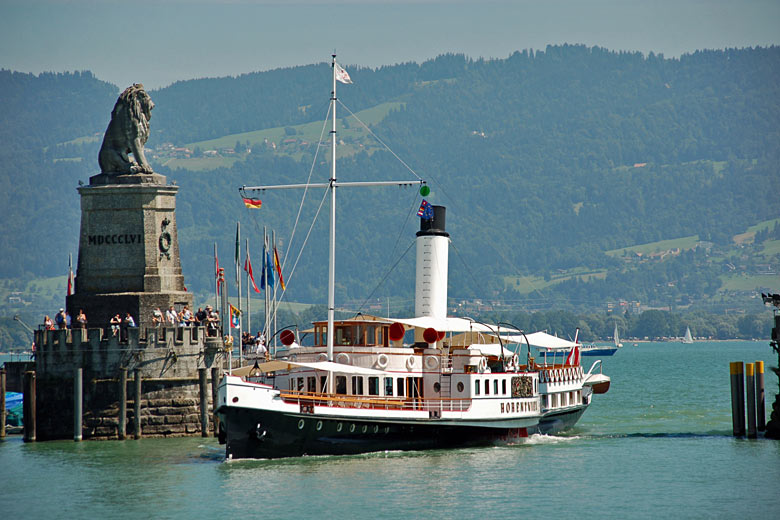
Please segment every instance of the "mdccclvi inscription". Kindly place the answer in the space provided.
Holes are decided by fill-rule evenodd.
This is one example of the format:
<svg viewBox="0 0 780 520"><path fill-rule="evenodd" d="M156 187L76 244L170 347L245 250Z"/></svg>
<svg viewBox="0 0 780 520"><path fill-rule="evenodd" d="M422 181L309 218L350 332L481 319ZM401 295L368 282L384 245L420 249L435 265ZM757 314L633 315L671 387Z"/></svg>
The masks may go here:
<svg viewBox="0 0 780 520"><path fill-rule="evenodd" d="M88 245L106 245L129 244L140 244L143 242L143 238L141 234L108 234L104 235L88 235Z"/></svg>

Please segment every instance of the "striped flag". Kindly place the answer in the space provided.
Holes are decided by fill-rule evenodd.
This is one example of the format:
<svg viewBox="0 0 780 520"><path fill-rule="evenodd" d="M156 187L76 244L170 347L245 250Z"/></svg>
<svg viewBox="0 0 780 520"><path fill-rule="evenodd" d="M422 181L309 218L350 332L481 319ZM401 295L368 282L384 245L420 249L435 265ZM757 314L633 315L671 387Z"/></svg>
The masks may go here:
<svg viewBox="0 0 780 520"><path fill-rule="evenodd" d="M286 290L286 286L282 276L282 272L277 250L274 244L273 253L274 266L278 276L280 286L282 290Z"/></svg>
<svg viewBox="0 0 780 520"><path fill-rule="evenodd" d="M580 350L579 346L573 346L565 361L565 365L572 366L576 366L580 365Z"/></svg>
<svg viewBox="0 0 780 520"><path fill-rule="evenodd" d="M257 286L254 279L252 267L249 252L247 248L245 263L244 267L244 271L247 272L248 276L251 281L253 288L256 293L261 293Z"/></svg>
<svg viewBox="0 0 780 520"><path fill-rule="evenodd" d="M262 201L260 199L248 198L242 197L243 201L246 207L252 209L260 209L262 205Z"/></svg>
<svg viewBox="0 0 780 520"><path fill-rule="evenodd" d="M74 290L74 280L72 266L72 255L69 255L69 269L67 281L67 296L73 295Z"/></svg>

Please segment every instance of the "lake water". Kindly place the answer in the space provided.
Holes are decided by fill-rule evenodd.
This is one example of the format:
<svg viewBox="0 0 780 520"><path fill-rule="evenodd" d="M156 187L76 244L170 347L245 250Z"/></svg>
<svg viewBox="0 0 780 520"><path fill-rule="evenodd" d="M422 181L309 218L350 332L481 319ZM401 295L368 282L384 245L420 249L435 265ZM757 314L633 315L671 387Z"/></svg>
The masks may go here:
<svg viewBox="0 0 780 520"><path fill-rule="evenodd" d="M780 519L780 441L731 438L729 361L765 361L768 411L779 386L769 366L778 362L767 342L720 342L629 344L611 358L604 358L605 372L612 377L612 387L606 395L597 396L575 430L563 436L534 436L517 445L444 451L380 453L345 457L309 457L269 461L224 462L223 448L213 438L153 439L118 441L24 443L18 435L0 443L0 515L4 518L229 518L233 517L397 519L406 518L725 518ZM586 370L595 358L582 358Z"/></svg>

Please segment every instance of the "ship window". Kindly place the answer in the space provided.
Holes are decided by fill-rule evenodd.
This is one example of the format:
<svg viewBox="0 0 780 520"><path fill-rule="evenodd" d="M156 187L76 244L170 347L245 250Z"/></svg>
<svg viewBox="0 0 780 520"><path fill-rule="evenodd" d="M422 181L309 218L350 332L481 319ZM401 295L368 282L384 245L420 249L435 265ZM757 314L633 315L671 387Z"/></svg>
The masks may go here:
<svg viewBox="0 0 780 520"><path fill-rule="evenodd" d="M475 380L475 395L480 395L480 382L479 380Z"/></svg>
<svg viewBox="0 0 780 520"><path fill-rule="evenodd" d="M385 395L388 396L393 396L393 378L391 377L386 377L384 378L385 388Z"/></svg>
<svg viewBox="0 0 780 520"><path fill-rule="evenodd" d="M347 393L347 381L346 376L336 376L336 393L344 395Z"/></svg>
<svg viewBox="0 0 780 520"><path fill-rule="evenodd" d="M461 393L464 391L464 386L463 382L458 382L457 387L458 392Z"/></svg>
<svg viewBox="0 0 780 520"><path fill-rule="evenodd" d="M502 382L502 395L506 395L507 393L507 384L506 379L503 379Z"/></svg>
<svg viewBox="0 0 780 520"><path fill-rule="evenodd" d="M314 376L310 376L308 377L307 378L307 392L311 393L315 393L317 392L316 385L316 377Z"/></svg>
<svg viewBox="0 0 780 520"><path fill-rule="evenodd" d="M484 382L484 391L485 395L489 395L490 393L490 382L487 378Z"/></svg>
<svg viewBox="0 0 780 520"><path fill-rule="evenodd" d="M359 325L354 328L355 334L353 344L356 345L366 345L365 336L365 328L366 327Z"/></svg>
<svg viewBox="0 0 780 520"><path fill-rule="evenodd" d="M320 392L325 393L327 392L327 377L327 375L320 376Z"/></svg>
<svg viewBox="0 0 780 520"><path fill-rule="evenodd" d="M302 392L304 388L304 378L302 377L298 378L297 379L297 391Z"/></svg>
<svg viewBox="0 0 780 520"><path fill-rule="evenodd" d="M366 342L365 340L366 345L376 345L376 325L367 325L366 328Z"/></svg>
<svg viewBox="0 0 780 520"><path fill-rule="evenodd" d="M352 394L357 395L363 395L363 376L352 376Z"/></svg>
<svg viewBox="0 0 780 520"><path fill-rule="evenodd" d="M398 378L396 387L397 389L397 395L402 398L405 394L405 382L404 378Z"/></svg>
<svg viewBox="0 0 780 520"><path fill-rule="evenodd" d="M498 385L499 381L496 379L494 379L493 382L493 391L494 395L498 395L499 394L498 389L499 388Z"/></svg>
<svg viewBox="0 0 780 520"><path fill-rule="evenodd" d="M379 395L379 378L375 376L368 377L368 394L373 396Z"/></svg>
<svg viewBox="0 0 780 520"><path fill-rule="evenodd" d="M354 332L352 327L346 326L341 327L337 327L335 330L336 333L335 344L341 345L345 345L349 346L354 344Z"/></svg>

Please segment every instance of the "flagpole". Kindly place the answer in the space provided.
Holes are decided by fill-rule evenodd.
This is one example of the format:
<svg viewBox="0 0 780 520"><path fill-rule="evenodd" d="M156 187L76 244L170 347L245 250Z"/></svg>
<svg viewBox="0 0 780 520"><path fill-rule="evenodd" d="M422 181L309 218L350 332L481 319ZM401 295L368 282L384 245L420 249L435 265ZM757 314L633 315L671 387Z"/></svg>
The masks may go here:
<svg viewBox="0 0 780 520"><path fill-rule="evenodd" d="M239 314L238 319L238 332L237 341L239 352L239 366L243 366L243 356L242 333L242 316L241 314L242 302L240 272L240 222L237 222L236 241L236 281L237 285L238 307Z"/></svg>
<svg viewBox="0 0 780 520"><path fill-rule="evenodd" d="M262 275L264 282L264 323L263 328L265 337L266 347L270 352L270 330L269 321L270 317L269 306L269 282L267 274L268 270L267 261L267 246L268 242L267 237L267 229L265 225L264 227L262 259ZM276 351L274 348L273 355L275 358Z"/></svg>
<svg viewBox="0 0 780 520"><path fill-rule="evenodd" d="M248 237L245 240L245 247L246 257L247 261L245 265L246 277L246 291L247 309L246 313L247 317L246 329L251 335L251 311L250 288L249 263L249 246Z"/></svg>
<svg viewBox="0 0 780 520"><path fill-rule="evenodd" d="M219 268L217 252L217 244L215 240L214 245L215 272L215 296L214 309L218 311L219 307L219 271L218 273Z"/></svg>
<svg viewBox="0 0 780 520"><path fill-rule="evenodd" d="M275 333L277 329L277 316L278 308L277 293L278 281L274 282L273 297L273 320L274 342L274 351L277 346L277 337ZM272 230L272 239L273 249L274 270L275 272L276 250L276 245L275 230Z"/></svg>

